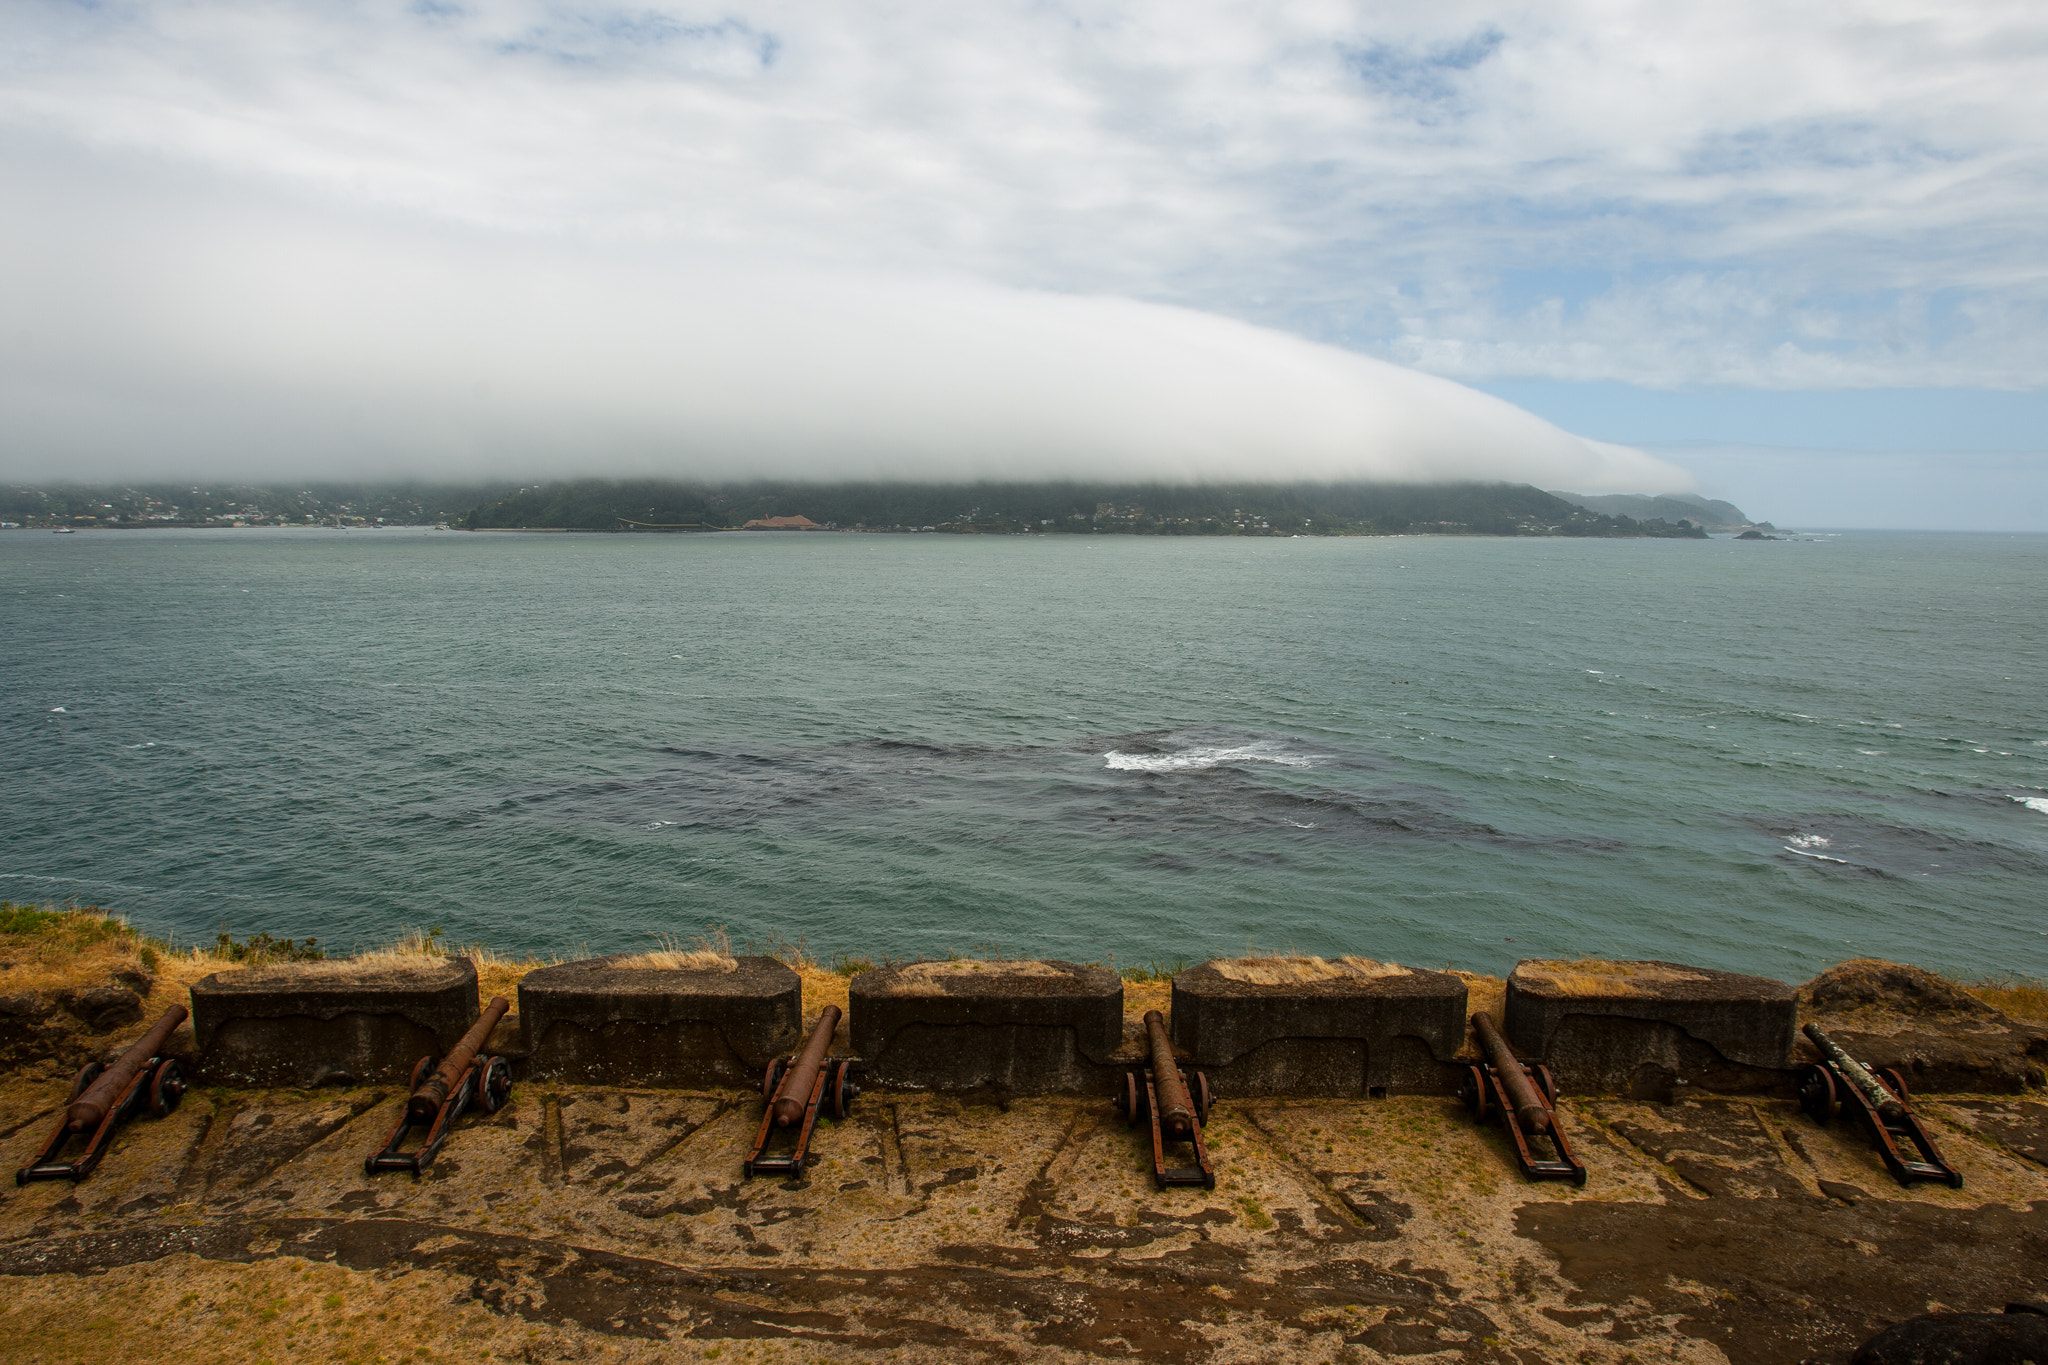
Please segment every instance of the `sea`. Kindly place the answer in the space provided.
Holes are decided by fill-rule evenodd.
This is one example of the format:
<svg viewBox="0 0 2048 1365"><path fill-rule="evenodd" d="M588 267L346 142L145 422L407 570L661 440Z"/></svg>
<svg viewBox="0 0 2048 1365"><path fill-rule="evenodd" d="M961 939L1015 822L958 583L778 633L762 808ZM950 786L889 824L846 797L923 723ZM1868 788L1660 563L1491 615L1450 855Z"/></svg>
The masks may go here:
<svg viewBox="0 0 2048 1365"><path fill-rule="evenodd" d="M1849 956L1878 955L1968 975L2048 976L2048 536L1842 532L1768 542L1421 537L1293 539L805 534L611 535L256 529L0 533L0 898L102 907L180 945L263 932L350 951L421 933L553 959L725 937L737 948L802 948L821 961L960 955L1044 956L1158 969L1246 951L1339 954L1500 974L1524 957L1648 957L1800 980Z"/></svg>

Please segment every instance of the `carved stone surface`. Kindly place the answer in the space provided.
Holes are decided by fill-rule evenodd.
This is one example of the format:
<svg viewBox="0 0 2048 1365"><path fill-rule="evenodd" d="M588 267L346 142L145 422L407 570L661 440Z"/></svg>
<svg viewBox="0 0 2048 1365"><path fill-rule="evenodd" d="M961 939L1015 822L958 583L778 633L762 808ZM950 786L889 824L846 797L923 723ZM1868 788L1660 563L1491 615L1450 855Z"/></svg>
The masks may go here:
<svg viewBox="0 0 2048 1365"><path fill-rule="evenodd" d="M455 1044L477 1017L479 1007L476 968L466 957L416 963L333 961L259 967L213 973L191 986L193 1042L200 1079L208 1084L306 1087L326 1083L404 1082L420 1056L443 1053Z"/></svg>
<svg viewBox="0 0 2048 1365"><path fill-rule="evenodd" d="M1466 1024L1467 984L1454 975L1356 959L1254 958L1208 962L1177 974L1173 983L1171 1034L1174 1042L1224 1095L1439 1093L1453 1088L1456 1076L1447 1065L1461 1044Z"/></svg>
<svg viewBox="0 0 2048 1365"><path fill-rule="evenodd" d="M771 957L738 957L731 970L622 966L635 955L622 954L543 967L526 974L519 987L519 1006L527 1041L527 1074L592 1083L649 1086L757 1085L767 1063L800 1043L801 983L798 973Z"/></svg>
<svg viewBox="0 0 2048 1365"><path fill-rule="evenodd" d="M851 1039L870 1084L951 1091L993 1088L1018 1093L1106 1093L1122 1034L1122 981L1108 969L1059 961L917 963L859 973L850 984Z"/></svg>
<svg viewBox="0 0 2048 1365"><path fill-rule="evenodd" d="M1667 1098L1678 1085L1732 1092L1775 1089L1787 1084L1797 1017L1795 988L1776 980L1658 961L1525 961L1519 964L1507 983L1503 1031L1518 1055L1547 1065L1560 1086L1571 1093L1623 1094L1639 1098Z"/></svg>

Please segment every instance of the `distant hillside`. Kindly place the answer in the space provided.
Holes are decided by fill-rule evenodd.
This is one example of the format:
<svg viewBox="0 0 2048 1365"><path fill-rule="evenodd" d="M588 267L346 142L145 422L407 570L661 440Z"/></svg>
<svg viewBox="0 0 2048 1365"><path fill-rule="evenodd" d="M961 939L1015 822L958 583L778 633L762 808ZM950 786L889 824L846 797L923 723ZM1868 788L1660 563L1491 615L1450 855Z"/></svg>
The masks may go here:
<svg viewBox="0 0 2048 1365"><path fill-rule="evenodd" d="M1689 494L1655 495L1624 494L1588 495L1556 491L1553 496L1593 511L1640 520L1660 518L1674 523L1683 519L1705 526L1707 530L1729 531L1746 529L1764 524L1751 521L1742 510L1730 503Z"/></svg>
<svg viewBox="0 0 2048 1365"><path fill-rule="evenodd" d="M458 517L483 501L502 496L516 485L504 481L472 485L291 483L262 486L242 484L149 483L104 485L0 483L0 520L39 527L64 525L93 528L193 527L241 524L276 525L331 523L385 525L432 524Z"/></svg>
<svg viewBox="0 0 2048 1365"><path fill-rule="evenodd" d="M574 529L594 531L675 528L735 528L752 519L799 515L838 530L988 534L1051 533L1262 536L1427 533L1525 536L1686 537L1705 534L1670 522L1643 522L1584 508L1526 485L1249 484L1163 485L1044 483L971 484L767 482L737 485L656 482L579 481L532 487L478 506L460 523L472 529Z"/></svg>

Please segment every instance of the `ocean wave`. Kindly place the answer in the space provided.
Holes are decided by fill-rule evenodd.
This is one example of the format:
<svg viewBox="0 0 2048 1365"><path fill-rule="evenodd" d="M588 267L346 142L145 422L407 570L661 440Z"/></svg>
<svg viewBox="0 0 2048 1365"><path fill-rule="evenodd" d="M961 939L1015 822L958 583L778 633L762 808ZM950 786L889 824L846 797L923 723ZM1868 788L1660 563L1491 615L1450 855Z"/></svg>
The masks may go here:
<svg viewBox="0 0 2048 1365"><path fill-rule="evenodd" d="M1797 834L1788 837L1788 851L1801 852L1827 847L1832 843L1829 838L1815 834Z"/></svg>
<svg viewBox="0 0 2048 1365"><path fill-rule="evenodd" d="M1262 763L1297 768L1312 768L1321 756L1286 752L1265 743L1233 746L1204 746L1168 753L1132 753L1112 749L1103 755L1106 769L1121 771L1162 772L1201 770L1245 763Z"/></svg>
<svg viewBox="0 0 2048 1365"><path fill-rule="evenodd" d="M1800 856L1846 866L1852 865L1849 860L1835 857L1804 849L1786 846L1785 851Z"/></svg>
<svg viewBox="0 0 2048 1365"><path fill-rule="evenodd" d="M2038 813L2048 815L2048 797L2034 797L2012 796L2010 799Z"/></svg>

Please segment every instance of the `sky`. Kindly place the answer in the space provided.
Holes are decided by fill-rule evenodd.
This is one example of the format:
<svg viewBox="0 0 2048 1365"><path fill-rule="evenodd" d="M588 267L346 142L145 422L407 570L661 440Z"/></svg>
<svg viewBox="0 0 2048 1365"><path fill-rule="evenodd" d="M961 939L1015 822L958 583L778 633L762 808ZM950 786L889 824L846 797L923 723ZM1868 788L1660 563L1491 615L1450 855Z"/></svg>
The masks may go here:
<svg viewBox="0 0 2048 1365"><path fill-rule="evenodd" d="M1704 491L1782 524L2048 529L2048 10L2030 3L1633 4L1618 0L1488 3L778 4L13 4L0 65L0 465L6 476L643 473L941 477L1503 477L1582 491Z"/></svg>

